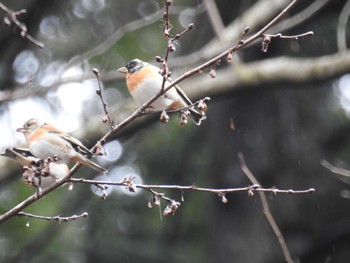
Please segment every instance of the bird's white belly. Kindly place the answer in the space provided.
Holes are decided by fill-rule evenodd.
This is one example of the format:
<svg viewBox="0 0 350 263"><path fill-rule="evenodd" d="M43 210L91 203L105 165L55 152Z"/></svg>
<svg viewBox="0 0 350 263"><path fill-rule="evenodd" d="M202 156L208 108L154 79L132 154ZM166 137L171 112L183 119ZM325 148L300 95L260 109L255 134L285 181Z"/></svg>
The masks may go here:
<svg viewBox="0 0 350 263"><path fill-rule="evenodd" d="M153 96L157 94L160 90L162 83L162 78L159 78L159 80L156 84L153 79L149 80L145 79L143 85L139 87L132 92L132 96L133 96L137 104L142 105L146 102ZM177 94L176 93L176 89L172 88L154 102L151 105L152 109L159 111L166 109L174 102L175 102ZM167 81L166 85L170 84Z"/></svg>
<svg viewBox="0 0 350 263"><path fill-rule="evenodd" d="M71 157L74 156L74 150L69 143L65 141L62 139L59 143L61 147L59 147L55 144L59 141L53 141L56 142L54 143L47 141L49 140L42 140L38 142L32 142L29 147L30 150L33 155L38 158L43 159L56 156L58 158L58 162L64 163L68 163Z"/></svg>

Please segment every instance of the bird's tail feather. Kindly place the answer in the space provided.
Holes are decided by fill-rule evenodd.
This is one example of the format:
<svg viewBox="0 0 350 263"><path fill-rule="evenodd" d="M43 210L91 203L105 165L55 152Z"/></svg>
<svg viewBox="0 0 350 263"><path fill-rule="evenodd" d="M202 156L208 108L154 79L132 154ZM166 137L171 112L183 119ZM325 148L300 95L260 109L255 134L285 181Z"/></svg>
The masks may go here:
<svg viewBox="0 0 350 263"><path fill-rule="evenodd" d="M75 158L74 157L71 161L80 163L81 164L88 166L98 172L103 173L107 173L108 171L108 170L100 166L94 162L87 158L81 155L80 155Z"/></svg>

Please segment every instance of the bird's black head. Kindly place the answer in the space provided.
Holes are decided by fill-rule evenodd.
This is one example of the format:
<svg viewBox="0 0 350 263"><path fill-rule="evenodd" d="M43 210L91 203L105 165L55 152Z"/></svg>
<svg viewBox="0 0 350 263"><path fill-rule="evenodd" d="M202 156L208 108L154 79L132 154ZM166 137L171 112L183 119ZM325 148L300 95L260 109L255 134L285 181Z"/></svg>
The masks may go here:
<svg viewBox="0 0 350 263"><path fill-rule="evenodd" d="M125 67L127 68L128 72L128 73L132 73L136 72L141 69L144 65L145 62L144 62L139 59L134 59L130 61L129 61Z"/></svg>

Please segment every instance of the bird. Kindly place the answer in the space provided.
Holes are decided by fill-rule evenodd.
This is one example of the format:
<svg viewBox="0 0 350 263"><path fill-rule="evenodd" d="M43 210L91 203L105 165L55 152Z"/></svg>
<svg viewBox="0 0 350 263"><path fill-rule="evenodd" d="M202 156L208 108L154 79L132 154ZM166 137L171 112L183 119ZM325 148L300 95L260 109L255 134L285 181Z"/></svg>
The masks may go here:
<svg viewBox="0 0 350 263"><path fill-rule="evenodd" d="M125 74L126 82L129 91L136 102L141 106L153 96L160 91L163 83L163 77L159 72L159 68L153 65L136 58L135 58L122 67L116 70L119 72ZM151 104L149 108L154 111L173 110L178 110L189 107L192 103L185 93L177 86L170 89L164 94ZM192 107L189 108L190 115L196 124L200 125L201 121L205 119L206 116L197 111ZM170 80L166 80L165 87L170 84Z"/></svg>
<svg viewBox="0 0 350 263"><path fill-rule="evenodd" d="M27 121L22 127L17 129L17 132L23 133L30 151L36 158L44 159L51 157L57 159L57 163L65 163L76 162L87 166L101 173L106 173L109 171L88 159L93 157L93 153L88 149L77 139L51 125L46 123L41 120L34 118Z"/></svg>
<svg viewBox="0 0 350 263"><path fill-rule="evenodd" d="M69 172L69 169L66 163L59 164L53 161L45 163L41 163L38 158L34 157L28 149L20 148L12 147L14 148L6 148L4 153L1 153L0 156L6 157L14 160L24 167L23 178L26 184L36 187L40 187L41 189L45 189L66 176Z"/></svg>

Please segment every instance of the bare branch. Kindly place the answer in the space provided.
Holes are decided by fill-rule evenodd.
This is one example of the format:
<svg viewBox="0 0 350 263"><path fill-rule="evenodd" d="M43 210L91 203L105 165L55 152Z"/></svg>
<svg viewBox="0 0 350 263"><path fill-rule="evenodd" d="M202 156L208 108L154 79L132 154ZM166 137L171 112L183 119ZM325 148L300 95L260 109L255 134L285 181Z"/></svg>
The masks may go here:
<svg viewBox="0 0 350 263"><path fill-rule="evenodd" d="M329 170L334 173L335 176L342 181L348 184L350 184L350 171L342 168L337 167L333 165L326 161L326 160L323 159L320 161L321 165L322 165Z"/></svg>
<svg viewBox="0 0 350 263"><path fill-rule="evenodd" d="M43 220L52 221L56 221L60 223L62 222L66 222L71 221L82 218L86 218L88 215L87 211L79 215L73 215L68 217L56 216L42 216L28 213L24 212L19 212L17 215L17 216L22 217L26 217L38 219Z"/></svg>
<svg viewBox="0 0 350 263"><path fill-rule="evenodd" d="M258 1L225 28L224 32L222 33L224 40L214 39L205 45L199 50L188 55L183 56L176 58L172 59L172 65L182 67L196 64L197 62L202 60L206 60L214 56L219 52L229 48L233 42L240 38L242 28L249 26L253 31L257 27L274 17L275 14L279 12L280 9L285 7L291 0L284 0L274 1L273 6L271 3L264 0Z"/></svg>
<svg viewBox="0 0 350 263"><path fill-rule="evenodd" d="M345 169L339 168L331 164L327 161L323 159L322 159L320 163L329 170L334 173L342 175L350 178L350 171Z"/></svg>
<svg viewBox="0 0 350 263"><path fill-rule="evenodd" d="M312 36L314 35L313 31L308 31L308 32L296 35L282 35L281 33L273 34L264 34L262 44L262 50L263 52L267 52L269 46L273 38L286 39L298 40L301 37Z"/></svg>
<svg viewBox="0 0 350 263"><path fill-rule="evenodd" d="M60 186L66 183L69 179L81 166L80 164L75 164L77 165L73 166L69 173L66 177L61 180L59 180L41 191L40 194L36 193L32 195L18 204L17 205L0 216L0 223L1 223L16 215L25 208L32 204L33 203ZM100 144L98 143L97 142L96 147Z"/></svg>
<svg viewBox="0 0 350 263"><path fill-rule="evenodd" d="M21 36L26 38L33 43L39 47L42 48L44 47L44 44L33 37L27 32L28 30L25 24L21 23L17 18L17 16L22 14L27 12L25 11L27 10L23 9L18 11L14 11L8 8L2 3L0 1L0 8L6 13L6 17L4 19L5 24L9 25L10 26L13 22L21 31Z"/></svg>
<svg viewBox="0 0 350 263"><path fill-rule="evenodd" d="M302 23L304 22L311 17L329 3L332 0L316 0L303 10L292 16L281 21L270 29L273 32L280 32L285 31L297 26Z"/></svg>
<svg viewBox="0 0 350 263"><path fill-rule="evenodd" d="M101 84L99 72L95 67L93 70L94 75L95 74L98 84L98 89L96 90L96 94L100 97L102 104L105 115L103 118L103 122L105 123L109 122L111 126L111 130L114 126L114 122L111 119L108 112L107 107L107 106L106 102L105 102L103 97Z"/></svg>
<svg viewBox="0 0 350 263"><path fill-rule="evenodd" d="M208 15L210 21L214 31L216 35L219 40L223 40L223 36L222 34L225 28L222 20L220 15L216 4L214 0L204 0L203 3L205 4Z"/></svg>
<svg viewBox="0 0 350 263"><path fill-rule="evenodd" d="M160 189L165 190L174 190L206 192L211 193L218 194L222 193L245 192L268 192L276 194L280 193L281 194L306 194L313 193L316 189L311 188L304 190L294 190L290 189L286 190L278 189L274 187L272 188L266 188L260 187L257 183L251 186L236 188L219 188L221 189L199 187L194 185L187 186L173 185L154 185L136 184L135 182L134 187L146 190ZM97 185L106 185L121 186L129 188L130 183L130 179L126 179L120 182L112 181L108 181L92 180L81 178L70 178L67 182L88 184Z"/></svg>
<svg viewBox="0 0 350 263"><path fill-rule="evenodd" d="M276 223L270 211L268 203L265 195L263 192L259 192L259 194L262 204L264 213L274 232L281 246L286 262L291 263L293 263L293 261L283 236ZM241 164L241 168L248 178L253 184L255 184L259 185L259 183L255 177L251 172L247 166L245 162L244 157L242 153L238 153L238 156Z"/></svg>
<svg viewBox="0 0 350 263"><path fill-rule="evenodd" d="M343 53L347 51L346 34L346 26L349 19L350 13L350 0L348 0L344 6L340 14L339 19L337 31L337 40L338 48L339 52Z"/></svg>
<svg viewBox="0 0 350 263"><path fill-rule="evenodd" d="M327 55L315 58L301 58L283 57L273 58L255 62L235 64L234 69L230 67L220 70L219 77L212 81L208 81L208 79L202 76L193 77L187 80L185 85L191 88L189 90L184 87L184 91L191 97L197 97L204 93L210 96L221 94L230 90L252 87L266 83L277 82L282 81L291 83L296 85L301 82L313 80L321 80L328 79L335 76L339 76L350 71L350 51L343 54L339 54Z"/></svg>

